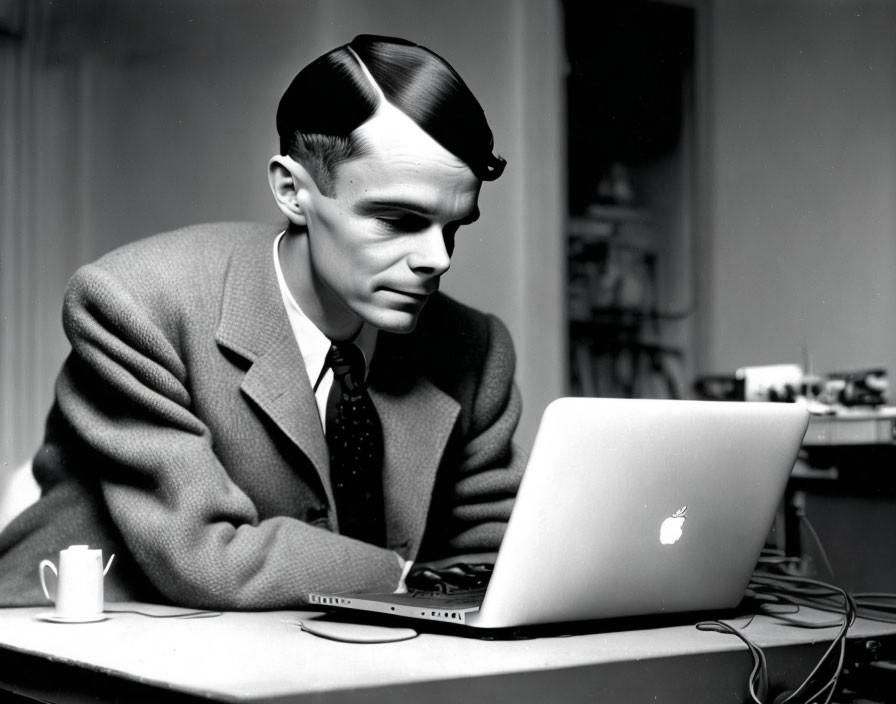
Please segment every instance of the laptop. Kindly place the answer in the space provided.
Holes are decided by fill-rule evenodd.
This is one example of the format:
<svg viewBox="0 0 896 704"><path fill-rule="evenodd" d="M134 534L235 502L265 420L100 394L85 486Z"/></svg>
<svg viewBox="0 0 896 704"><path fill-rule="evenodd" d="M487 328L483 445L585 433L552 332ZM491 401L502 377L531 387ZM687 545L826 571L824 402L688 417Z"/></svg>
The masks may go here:
<svg viewBox="0 0 896 704"><path fill-rule="evenodd" d="M405 594L311 593L310 604L341 611L352 610L487 629L495 629L635 616L730 609L739 605L770 530L808 423L808 411L799 404L582 398L563 398L553 401L544 412L502 543L485 589L440 595Z"/></svg>

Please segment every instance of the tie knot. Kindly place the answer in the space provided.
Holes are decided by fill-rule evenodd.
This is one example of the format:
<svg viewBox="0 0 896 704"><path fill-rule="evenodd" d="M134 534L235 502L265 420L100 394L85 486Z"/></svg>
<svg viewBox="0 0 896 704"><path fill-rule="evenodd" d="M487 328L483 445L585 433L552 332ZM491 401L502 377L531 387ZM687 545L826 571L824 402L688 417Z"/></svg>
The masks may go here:
<svg viewBox="0 0 896 704"><path fill-rule="evenodd" d="M363 354L354 343L344 342L342 343L332 343L327 356L327 363L333 370L335 376L340 379L348 375L357 385L364 381L365 366Z"/></svg>

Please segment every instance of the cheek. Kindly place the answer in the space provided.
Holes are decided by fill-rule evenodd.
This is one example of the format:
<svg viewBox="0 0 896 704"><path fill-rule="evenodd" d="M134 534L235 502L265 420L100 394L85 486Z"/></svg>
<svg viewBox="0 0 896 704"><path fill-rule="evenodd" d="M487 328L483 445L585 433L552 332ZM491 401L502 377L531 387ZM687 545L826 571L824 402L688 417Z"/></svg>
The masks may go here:
<svg viewBox="0 0 896 704"><path fill-rule="evenodd" d="M365 224L345 218L319 216L316 223L317 227L312 230L310 246L315 268L318 274L333 287L347 294L354 291L356 296L366 289L370 278L377 273L377 244L362 229Z"/></svg>
<svg viewBox="0 0 896 704"><path fill-rule="evenodd" d="M332 206L319 209L311 224L311 250L318 273L332 284L345 291L353 290L360 293L376 285L380 275L391 276L409 254L414 245L412 237L383 234L376 222L368 218L354 216L340 208Z"/></svg>
<svg viewBox="0 0 896 704"><path fill-rule="evenodd" d="M344 267L351 257L355 248L352 242L352 233L354 229L351 221L341 215L338 211L330 212L326 209L321 209L310 228L310 242L316 265L330 269L342 262Z"/></svg>

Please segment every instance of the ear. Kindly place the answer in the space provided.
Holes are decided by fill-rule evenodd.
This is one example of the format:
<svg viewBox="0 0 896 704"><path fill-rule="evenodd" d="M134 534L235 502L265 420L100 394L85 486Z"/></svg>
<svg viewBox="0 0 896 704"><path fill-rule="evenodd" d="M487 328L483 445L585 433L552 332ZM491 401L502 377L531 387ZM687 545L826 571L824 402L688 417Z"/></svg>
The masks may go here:
<svg viewBox="0 0 896 704"><path fill-rule="evenodd" d="M288 156L278 155L271 158L268 169L269 183L277 205L292 225L305 227L308 223L308 208L310 192L316 192L317 188L313 178L303 166Z"/></svg>

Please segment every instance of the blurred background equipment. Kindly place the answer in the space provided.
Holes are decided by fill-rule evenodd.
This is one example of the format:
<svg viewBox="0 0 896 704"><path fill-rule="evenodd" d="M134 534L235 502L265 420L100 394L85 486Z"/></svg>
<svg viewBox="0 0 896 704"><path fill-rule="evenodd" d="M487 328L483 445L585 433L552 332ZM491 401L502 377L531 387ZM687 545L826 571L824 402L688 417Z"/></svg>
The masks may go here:
<svg viewBox="0 0 896 704"><path fill-rule="evenodd" d="M695 70L696 12L690 6L653 2L624 2L580 3L564 1L565 37L568 62L566 81L568 190L567 259L569 387L572 396L680 398L693 374L693 314L695 305L694 236L695 195L690 186L695 168Z"/></svg>

